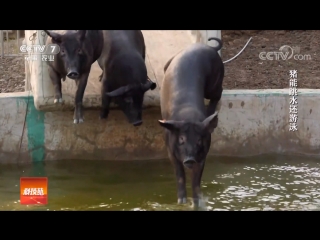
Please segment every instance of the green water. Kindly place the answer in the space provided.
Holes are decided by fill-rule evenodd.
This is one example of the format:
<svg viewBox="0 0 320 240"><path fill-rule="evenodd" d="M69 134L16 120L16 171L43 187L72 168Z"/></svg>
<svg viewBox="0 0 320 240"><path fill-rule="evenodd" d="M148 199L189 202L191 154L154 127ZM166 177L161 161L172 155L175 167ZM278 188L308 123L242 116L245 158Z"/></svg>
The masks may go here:
<svg viewBox="0 0 320 240"><path fill-rule="evenodd" d="M165 159L160 161L136 161L132 162L112 161L84 161L74 160L50 162L20 166L16 165L0 165L0 210L192 210L190 197L191 193L189 177L187 187L188 191L189 203L185 205L176 205L176 184L172 167L169 161ZM320 159L274 155L249 158L226 158L216 157L208 159L202 180L203 204L203 210L320 210ZM49 181L49 188L48 206L27 206L19 204L19 181L21 176L47 176Z"/></svg>

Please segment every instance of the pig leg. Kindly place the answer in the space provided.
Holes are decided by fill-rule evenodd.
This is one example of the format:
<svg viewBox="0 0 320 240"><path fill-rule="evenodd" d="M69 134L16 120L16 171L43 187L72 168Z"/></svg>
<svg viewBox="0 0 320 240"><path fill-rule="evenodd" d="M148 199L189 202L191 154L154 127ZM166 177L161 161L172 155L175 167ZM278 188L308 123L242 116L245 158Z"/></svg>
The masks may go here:
<svg viewBox="0 0 320 240"><path fill-rule="evenodd" d="M76 124L81 123L84 121L83 116L83 98L86 87L89 74L90 71L87 71L89 72L83 74L80 79L76 80L77 88L75 99L75 104L74 119L74 123Z"/></svg>
<svg viewBox="0 0 320 240"><path fill-rule="evenodd" d="M54 87L54 92L55 90L54 97L54 103L61 103L63 102L62 95L62 89L61 78L62 78L60 74L55 71L50 66L49 71L49 75L51 80Z"/></svg>
<svg viewBox="0 0 320 240"><path fill-rule="evenodd" d="M209 104L207 108L207 117L215 113L217 105L221 98L223 89L221 87L221 89L214 93L212 98L210 98L210 100Z"/></svg>
<svg viewBox="0 0 320 240"><path fill-rule="evenodd" d="M191 176L192 184L193 198L193 202L194 208L198 208L199 206L199 201L201 197L201 192L200 188L202 176L205 164L205 160L201 162L194 165L192 171Z"/></svg>
<svg viewBox="0 0 320 240"><path fill-rule="evenodd" d="M108 92L108 86L106 76L104 76L102 80L102 87L101 94L102 104L102 108L100 114L100 119L107 119L109 112L109 107L111 99L110 97L105 94Z"/></svg>
<svg viewBox="0 0 320 240"><path fill-rule="evenodd" d="M187 201L186 182L185 172L184 169L183 164L169 153L169 158L172 163L173 163L176 177L177 183L177 188L178 204L185 204Z"/></svg>

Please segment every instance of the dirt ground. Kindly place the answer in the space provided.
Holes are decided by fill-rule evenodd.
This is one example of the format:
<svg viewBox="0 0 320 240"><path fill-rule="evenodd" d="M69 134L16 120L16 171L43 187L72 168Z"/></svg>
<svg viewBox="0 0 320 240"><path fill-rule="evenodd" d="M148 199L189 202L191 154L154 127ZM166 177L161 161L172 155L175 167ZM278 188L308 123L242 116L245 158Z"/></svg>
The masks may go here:
<svg viewBox="0 0 320 240"><path fill-rule="evenodd" d="M225 68L224 89L265 89L288 88L289 82L289 70L298 70L298 88L312 88L316 89L320 88L320 66L318 63L318 56L320 56L320 48L319 44L320 38L320 31L302 30L287 31L287 30L280 31L260 30L222 30L222 37L223 42L222 57L224 62L236 55L244 46L250 37L252 37L251 41L244 51L235 59L225 64ZM19 57L7 57L3 59L0 56L0 93L24 91L25 68L23 58ZM300 54L312 60L296 60L292 58L288 60L262 60L258 57L260 52L279 52L279 48L285 45L292 47L300 47Z"/></svg>
<svg viewBox="0 0 320 240"><path fill-rule="evenodd" d="M252 39L248 46L237 58L230 62L225 64L225 68L224 89L265 89L288 88L289 84L289 70L298 70L298 88L311 88L316 89L320 88L320 67L319 63L320 49L319 43L320 39L320 31L299 30L289 31L252 30L248 31L222 31L222 38L224 46L222 50L222 57L224 61L228 60L237 54L252 36ZM306 59L310 56L311 60L296 60L292 58L288 60L260 60L259 55L260 52L278 52L280 47L286 45L293 47L300 47L300 53Z"/></svg>
<svg viewBox="0 0 320 240"><path fill-rule="evenodd" d="M25 91L25 66L23 57L6 57L2 58L0 55L0 93L13 92L21 92ZM10 40L9 43L6 40L4 43L5 54L13 54L18 53L17 44L16 40ZM23 39L22 37L19 42L22 43ZM1 45L0 48L1 51Z"/></svg>
<svg viewBox="0 0 320 240"><path fill-rule="evenodd" d="M0 93L13 92L21 92L25 91L25 72L24 59L20 57L7 57L3 59L0 56Z"/></svg>

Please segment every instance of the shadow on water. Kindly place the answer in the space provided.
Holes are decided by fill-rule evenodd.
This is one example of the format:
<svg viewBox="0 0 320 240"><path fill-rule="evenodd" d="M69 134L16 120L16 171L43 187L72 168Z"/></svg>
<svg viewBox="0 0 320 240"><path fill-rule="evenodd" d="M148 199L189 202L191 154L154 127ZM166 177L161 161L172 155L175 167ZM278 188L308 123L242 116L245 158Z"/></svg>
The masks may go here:
<svg viewBox="0 0 320 240"><path fill-rule="evenodd" d="M176 184L172 167L168 159L156 161L91 161L69 160L35 163L21 166L17 165L4 165L0 167L0 210L120 210L143 211L189 211L194 210L189 197L187 205L176 205ZM264 155L247 158L213 157L208 159L206 164L202 182L203 199L200 210L210 211L251 210L318 210L320 205L320 159L296 156ZM19 204L19 185L21 176L47 176L49 180L48 206L25 206ZM189 177L187 183L188 196L192 197Z"/></svg>

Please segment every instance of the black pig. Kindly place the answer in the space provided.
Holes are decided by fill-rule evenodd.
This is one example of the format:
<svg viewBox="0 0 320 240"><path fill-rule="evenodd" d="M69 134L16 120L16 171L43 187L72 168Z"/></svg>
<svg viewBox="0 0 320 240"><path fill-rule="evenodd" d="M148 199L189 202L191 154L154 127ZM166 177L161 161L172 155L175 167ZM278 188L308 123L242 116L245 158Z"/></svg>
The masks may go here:
<svg viewBox="0 0 320 240"><path fill-rule="evenodd" d="M209 38L218 41L219 46L213 47L203 44L193 44L188 47L169 60L164 68L165 74L161 90L161 111L163 120L159 120L160 125L165 128L165 141L169 157L174 166L178 187L178 203L186 203L186 182L184 166L191 170L193 198L193 202L195 207L199 205L201 179L205 164L205 160L211 144L211 136L218 123L218 113L216 110L217 105L221 98L222 92L222 85L224 74L224 65L217 51L221 50L222 44L221 39ZM204 99L211 99L207 111L204 103Z"/></svg>
<svg viewBox="0 0 320 240"><path fill-rule="evenodd" d="M44 30L48 35L47 44L56 44L60 46L60 51L53 62L47 62L49 67L48 69L50 77L55 89L54 103L62 103L61 79L65 80L66 76L71 79L75 80L77 88L75 99L74 123L79 123L83 122L83 107L82 103L84 94L92 64L100 57L103 45L103 36L101 30L66 30L63 35L63 30L55 31Z"/></svg>
<svg viewBox="0 0 320 240"><path fill-rule="evenodd" d="M99 79L102 81L102 109L100 115L100 119L107 119L109 112L109 104L111 103L111 99L119 106L126 116L129 122L135 126L138 126L142 124L142 108L144 95L147 90L156 88L156 84L149 79L147 75L147 69L145 63L145 45L144 38L141 31L137 30L103 30L104 45L103 50L98 62L103 72Z"/></svg>

